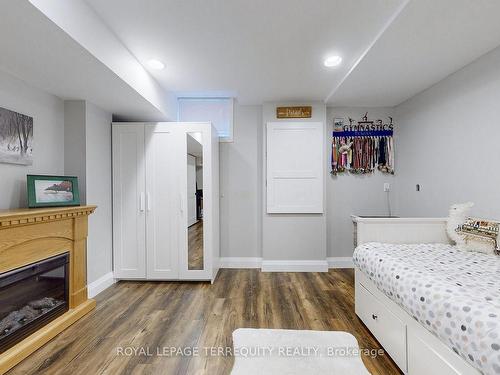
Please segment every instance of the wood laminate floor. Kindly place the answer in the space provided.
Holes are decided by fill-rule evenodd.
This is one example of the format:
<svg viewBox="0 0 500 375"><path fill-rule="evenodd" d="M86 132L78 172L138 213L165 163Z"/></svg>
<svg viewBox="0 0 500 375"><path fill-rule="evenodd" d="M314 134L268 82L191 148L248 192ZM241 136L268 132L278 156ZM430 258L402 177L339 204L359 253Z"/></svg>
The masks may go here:
<svg viewBox="0 0 500 375"><path fill-rule="evenodd" d="M353 269L338 269L325 273L263 273L258 270L221 270L214 284L186 282L120 282L99 295L97 299L97 309L69 328L10 371L8 375L49 374L92 375L97 374L229 374L233 363L233 358L229 356L182 356L166 357L157 354L157 347L162 354L167 347L198 347L203 355L205 347L232 348L231 332L239 327L328 330L341 330L355 334L361 348L374 349L381 347L354 313ZM372 374L401 374L387 354L374 358L364 356L363 361ZM138 348L144 348L136 355L124 355Z"/></svg>
<svg viewBox="0 0 500 375"><path fill-rule="evenodd" d="M204 263L203 252L203 220L199 220L198 222L188 227L188 270L203 270Z"/></svg>

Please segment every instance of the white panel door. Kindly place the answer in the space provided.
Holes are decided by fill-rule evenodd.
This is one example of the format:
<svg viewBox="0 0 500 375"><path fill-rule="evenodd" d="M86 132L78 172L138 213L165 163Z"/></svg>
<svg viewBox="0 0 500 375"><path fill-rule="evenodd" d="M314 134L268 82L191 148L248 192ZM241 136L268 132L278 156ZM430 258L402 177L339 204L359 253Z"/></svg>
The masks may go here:
<svg viewBox="0 0 500 375"><path fill-rule="evenodd" d="M179 238L178 223L182 215L181 209L182 199L179 190L178 181L179 169L178 165L183 158L179 154L179 141L174 129L167 124L157 123L159 124L147 124L145 128L146 160L146 204L147 216L146 221L147 235L146 239L147 257L147 279L177 279L179 275L179 255L178 242Z"/></svg>
<svg viewBox="0 0 500 375"><path fill-rule="evenodd" d="M323 122L269 122L267 128L267 213L323 213L323 146L324 133Z"/></svg>
<svg viewBox="0 0 500 375"><path fill-rule="evenodd" d="M116 278L134 279L135 278L146 278L145 220L145 181L144 158L144 124L136 124L122 125L113 125L113 222L114 272Z"/></svg>
<svg viewBox="0 0 500 375"><path fill-rule="evenodd" d="M188 220L187 225L189 227L197 222L196 201L196 158L193 156L188 154L187 157L187 210L188 208L187 217Z"/></svg>

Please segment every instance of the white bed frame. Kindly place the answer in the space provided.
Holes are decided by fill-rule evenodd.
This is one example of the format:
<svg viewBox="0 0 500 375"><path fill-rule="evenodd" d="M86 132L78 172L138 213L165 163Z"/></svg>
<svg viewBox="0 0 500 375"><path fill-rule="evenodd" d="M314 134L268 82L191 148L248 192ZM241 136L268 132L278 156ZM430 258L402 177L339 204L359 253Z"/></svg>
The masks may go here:
<svg viewBox="0 0 500 375"><path fill-rule="evenodd" d="M355 273L355 311L358 316L377 339L404 374L413 375L429 374L444 375L480 375L480 372L463 359L416 321L404 310L379 290L372 281L356 268ZM356 241L358 245L368 242L401 243L450 243L446 233L446 218L364 218L353 216L353 221L356 228Z"/></svg>

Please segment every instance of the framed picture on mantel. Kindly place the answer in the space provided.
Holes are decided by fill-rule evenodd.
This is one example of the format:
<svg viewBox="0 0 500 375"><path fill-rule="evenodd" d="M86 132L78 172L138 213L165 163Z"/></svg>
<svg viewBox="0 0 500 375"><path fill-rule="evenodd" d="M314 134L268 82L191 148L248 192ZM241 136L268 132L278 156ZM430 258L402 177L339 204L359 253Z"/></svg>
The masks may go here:
<svg viewBox="0 0 500 375"><path fill-rule="evenodd" d="M59 176L37 175L27 175L27 185L28 207L32 208L41 207L72 206L76 206L80 205L80 202L77 177L71 176Z"/></svg>

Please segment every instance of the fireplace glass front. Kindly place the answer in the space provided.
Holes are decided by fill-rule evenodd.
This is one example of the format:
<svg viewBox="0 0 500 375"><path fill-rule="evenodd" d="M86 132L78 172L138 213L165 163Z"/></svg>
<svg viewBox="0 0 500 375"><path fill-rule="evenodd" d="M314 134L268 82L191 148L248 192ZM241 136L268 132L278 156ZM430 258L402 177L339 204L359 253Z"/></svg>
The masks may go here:
<svg viewBox="0 0 500 375"><path fill-rule="evenodd" d="M69 254L65 253L17 269L0 274L0 353L5 351L40 328L64 313L68 310L69 282Z"/></svg>

